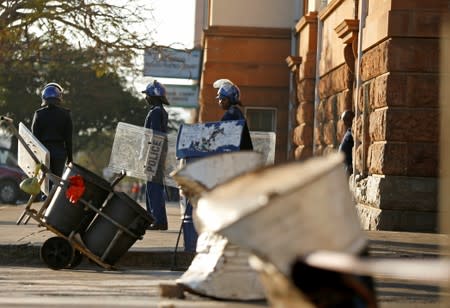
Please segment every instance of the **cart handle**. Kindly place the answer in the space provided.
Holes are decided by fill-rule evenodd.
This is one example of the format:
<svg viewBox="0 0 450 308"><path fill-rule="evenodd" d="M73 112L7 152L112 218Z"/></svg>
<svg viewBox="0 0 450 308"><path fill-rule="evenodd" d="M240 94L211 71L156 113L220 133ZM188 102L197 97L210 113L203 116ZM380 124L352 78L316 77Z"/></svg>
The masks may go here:
<svg viewBox="0 0 450 308"><path fill-rule="evenodd" d="M41 163L34 153L29 147L25 141L19 133L13 123L13 119L10 118L5 116L0 116L0 122L2 121L7 123L7 125L11 128L12 132L17 139L19 140L36 164L40 164L40 168L45 174L49 171L48 167Z"/></svg>
<svg viewBox="0 0 450 308"><path fill-rule="evenodd" d="M111 187L113 187L117 184L126 176L126 172L125 170L121 170L121 171L117 176L111 183Z"/></svg>
<svg viewBox="0 0 450 308"><path fill-rule="evenodd" d="M12 124L13 123L13 119L10 118L5 116L0 116L0 120L3 121L4 121L8 122Z"/></svg>

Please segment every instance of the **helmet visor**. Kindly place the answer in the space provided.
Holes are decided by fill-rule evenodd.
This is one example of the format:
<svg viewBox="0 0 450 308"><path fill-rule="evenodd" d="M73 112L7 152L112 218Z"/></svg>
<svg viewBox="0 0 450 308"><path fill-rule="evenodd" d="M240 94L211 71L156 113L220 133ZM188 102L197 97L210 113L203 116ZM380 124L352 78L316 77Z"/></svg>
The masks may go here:
<svg viewBox="0 0 450 308"><path fill-rule="evenodd" d="M216 97L217 100L223 100L227 98L227 96L223 95L225 94L219 93Z"/></svg>

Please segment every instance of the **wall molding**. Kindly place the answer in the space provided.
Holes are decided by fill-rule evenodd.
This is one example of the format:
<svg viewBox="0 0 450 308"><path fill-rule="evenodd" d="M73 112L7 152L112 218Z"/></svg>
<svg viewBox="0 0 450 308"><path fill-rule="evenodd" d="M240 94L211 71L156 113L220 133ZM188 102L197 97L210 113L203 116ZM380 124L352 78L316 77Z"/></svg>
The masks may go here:
<svg viewBox="0 0 450 308"><path fill-rule="evenodd" d="M262 38L285 39L291 39L291 28L272 28L250 27L226 26L212 26L205 30L204 31L205 35L209 36L234 37L241 37Z"/></svg>
<svg viewBox="0 0 450 308"><path fill-rule="evenodd" d="M291 56L293 55L286 57L286 62L291 71L292 72L294 73L299 70L298 69L300 65L302 62L302 57L298 56Z"/></svg>
<svg viewBox="0 0 450 308"><path fill-rule="evenodd" d="M344 0L333 0L322 10L319 13L319 19L322 21L328 17L331 13L339 7Z"/></svg>
<svg viewBox="0 0 450 308"><path fill-rule="evenodd" d="M314 11L313 12L309 12L308 15L303 16L298 22L295 26L296 33L298 33L302 31L307 25L312 24L317 24L318 20L317 18L318 14L318 12Z"/></svg>

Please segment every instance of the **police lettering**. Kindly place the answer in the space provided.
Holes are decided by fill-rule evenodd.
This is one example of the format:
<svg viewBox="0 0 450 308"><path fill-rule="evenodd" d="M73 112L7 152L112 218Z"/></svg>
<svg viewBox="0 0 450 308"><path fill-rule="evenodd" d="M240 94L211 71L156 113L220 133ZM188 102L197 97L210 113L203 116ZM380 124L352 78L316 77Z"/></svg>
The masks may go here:
<svg viewBox="0 0 450 308"><path fill-rule="evenodd" d="M153 139L149 148L149 153L147 159L146 168L146 172L152 174L152 175L156 174L156 173L158 166L161 150L161 149L163 142L162 140L157 140Z"/></svg>

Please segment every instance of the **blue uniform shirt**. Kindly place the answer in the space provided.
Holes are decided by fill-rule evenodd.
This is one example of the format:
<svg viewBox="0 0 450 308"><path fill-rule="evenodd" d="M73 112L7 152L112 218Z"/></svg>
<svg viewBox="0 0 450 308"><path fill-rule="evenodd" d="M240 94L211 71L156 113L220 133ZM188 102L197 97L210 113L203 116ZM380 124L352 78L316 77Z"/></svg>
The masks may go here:
<svg viewBox="0 0 450 308"><path fill-rule="evenodd" d="M165 109L164 109L162 105L152 105L150 111L149 111L145 120L144 127L147 128L157 131L167 133L168 127L168 115Z"/></svg>
<svg viewBox="0 0 450 308"><path fill-rule="evenodd" d="M351 128L348 128L345 134L339 147L339 151L343 152L345 156L345 162L344 160L346 170L349 175L353 173L352 158L352 151L354 144Z"/></svg>
<svg viewBox="0 0 450 308"><path fill-rule="evenodd" d="M229 109L225 112L221 120L221 121L240 120L245 120L245 118L243 114L239 108L235 105L231 105Z"/></svg>
<svg viewBox="0 0 450 308"><path fill-rule="evenodd" d="M241 110L235 105L231 105L229 109L225 112L221 120L222 121L242 120L246 120ZM241 151L242 150L253 150L253 146L247 122L245 122L244 129L243 128L242 138L240 146Z"/></svg>

